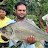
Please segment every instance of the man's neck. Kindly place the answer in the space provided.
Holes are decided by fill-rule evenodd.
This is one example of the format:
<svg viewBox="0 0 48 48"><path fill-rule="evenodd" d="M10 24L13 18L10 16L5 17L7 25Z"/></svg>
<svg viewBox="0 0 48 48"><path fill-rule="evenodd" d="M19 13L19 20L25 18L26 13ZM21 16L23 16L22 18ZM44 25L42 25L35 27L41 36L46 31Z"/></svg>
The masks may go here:
<svg viewBox="0 0 48 48"><path fill-rule="evenodd" d="M17 17L16 21L25 21L26 19L27 18L22 19L18 19Z"/></svg>
<svg viewBox="0 0 48 48"><path fill-rule="evenodd" d="M0 17L1 20L4 20L5 17Z"/></svg>

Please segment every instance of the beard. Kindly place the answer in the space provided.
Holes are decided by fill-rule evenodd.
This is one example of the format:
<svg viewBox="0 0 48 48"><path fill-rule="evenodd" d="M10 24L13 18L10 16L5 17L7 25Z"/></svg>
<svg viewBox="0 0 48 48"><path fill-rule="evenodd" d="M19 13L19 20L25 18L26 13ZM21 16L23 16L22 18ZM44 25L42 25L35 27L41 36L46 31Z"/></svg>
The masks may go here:
<svg viewBox="0 0 48 48"><path fill-rule="evenodd" d="M27 16L22 17L18 16L17 17L17 18L22 20L23 19Z"/></svg>
<svg viewBox="0 0 48 48"><path fill-rule="evenodd" d="M0 16L0 18L5 18L5 16Z"/></svg>

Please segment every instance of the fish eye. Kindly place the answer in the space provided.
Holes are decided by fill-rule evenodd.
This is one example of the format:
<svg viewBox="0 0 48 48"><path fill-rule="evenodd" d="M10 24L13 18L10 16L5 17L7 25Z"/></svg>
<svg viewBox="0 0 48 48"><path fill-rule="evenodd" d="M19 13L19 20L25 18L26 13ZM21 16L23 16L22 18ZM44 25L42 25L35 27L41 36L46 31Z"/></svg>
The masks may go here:
<svg viewBox="0 0 48 48"><path fill-rule="evenodd" d="M5 29L6 31L5 27L1 28L0 31L3 33L5 33Z"/></svg>

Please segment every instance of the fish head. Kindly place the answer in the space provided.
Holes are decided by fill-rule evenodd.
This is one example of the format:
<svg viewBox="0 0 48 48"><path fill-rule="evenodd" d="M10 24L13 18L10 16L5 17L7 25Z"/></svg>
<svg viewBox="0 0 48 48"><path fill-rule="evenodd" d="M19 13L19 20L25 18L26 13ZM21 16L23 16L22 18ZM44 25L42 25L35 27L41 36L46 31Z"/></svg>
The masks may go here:
<svg viewBox="0 0 48 48"><path fill-rule="evenodd" d="M12 34L12 32L13 32L11 27L8 25L2 28L0 28L0 30L2 34L3 35L9 39Z"/></svg>

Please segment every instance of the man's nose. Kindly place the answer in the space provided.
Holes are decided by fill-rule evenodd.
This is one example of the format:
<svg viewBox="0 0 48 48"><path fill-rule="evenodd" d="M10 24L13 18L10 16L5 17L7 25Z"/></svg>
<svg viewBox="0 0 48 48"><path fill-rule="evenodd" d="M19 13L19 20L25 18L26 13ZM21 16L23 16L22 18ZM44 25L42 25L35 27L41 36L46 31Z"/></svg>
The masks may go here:
<svg viewBox="0 0 48 48"><path fill-rule="evenodd" d="M23 13L23 11L20 12Z"/></svg>

